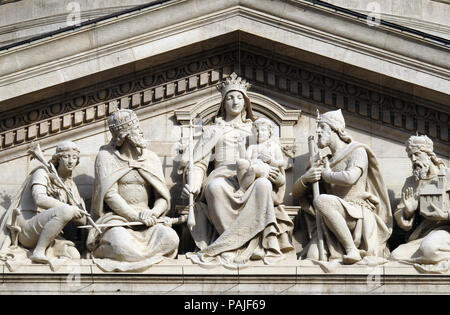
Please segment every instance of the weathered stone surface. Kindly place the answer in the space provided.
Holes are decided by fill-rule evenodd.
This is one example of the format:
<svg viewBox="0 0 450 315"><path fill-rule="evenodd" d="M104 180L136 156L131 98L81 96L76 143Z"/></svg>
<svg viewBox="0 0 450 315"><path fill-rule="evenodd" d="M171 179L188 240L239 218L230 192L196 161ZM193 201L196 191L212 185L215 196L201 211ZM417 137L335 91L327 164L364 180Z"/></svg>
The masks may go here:
<svg viewBox="0 0 450 315"><path fill-rule="evenodd" d="M289 260L277 266L266 266L256 263L246 268L234 271L221 267L206 269L193 264L183 256L179 256L178 261L165 261L140 273L106 274L95 265L85 260L74 261L58 268L56 273L48 266L35 264L20 266L14 271L10 271L6 265L2 265L2 283L0 287L0 294L91 294L160 294L251 294L447 294L450 289L449 274L424 277L412 266L396 263L389 263L379 267L361 266L347 266L332 274L324 272L320 267L309 261L301 261Z"/></svg>
<svg viewBox="0 0 450 315"><path fill-rule="evenodd" d="M403 179L410 175L411 163L405 151L404 142L413 133L427 134L434 142L434 150L446 164L450 163L448 92L448 51L437 44L401 34L386 27L368 27L365 23L301 1L285 1L281 7L269 0L215 1L206 7L193 0L175 1L152 9L131 13L96 25L0 52L0 170L0 211L7 209L27 174L38 165L25 155L31 141L39 141L45 150L45 159L50 159L58 142L71 139L81 148L80 163L74 172L74 179L87 205L91 203L95 172L94 164L99 148L111 141L106 118L117 109L133 108L140 119L143 133L161 163L171 202L169 213L174 216L187 202L181 199L183 176L178 173L181 150L185 150L188 116L201 113L205 121L213 121L218 106L216 84L236 71L253 85L251 97L255 114L274 120L281 147L290 156L286 170L286 193L284 201L296 229L305 228L296 216L300 206L291 193L295 182L305 171L309 160L307 138L316 131L315 113L341 109L346 119L347 131L355 141L369 145L377 156L393 210L402 202ZM392 262L376 266L322 266L292 257L272 267L251 261L249 268L233 270L217 267L208 270L193 264L182 254L175 260L166 260L136 274L107 273L87 259L73 265L54 266L26 265L12 271L4 264L0 293L76 293L111 293L118 290L127 293L285 293L449 293L449 274L422 276L423 269ZM444 5L423 1L415 1L402 12L398 4L383 6L382 18L442 35L449 32L441 18L447 9L434 12L429 8ZM60 27L65 19L60 3L51 10L53 17L23 22L50 9L38 4L39 10L20 10L20 14L11 15L0 9L0 19L9 25L0 25L0 42L13 40L48 29L47 20ZM90 11L90 4L80 1L88 6L83 12L83 18L112 13L117 1L110 2L111 7ZM194 245L187 229L175 228L182 239L181 253L188 251ZM330 2L365 12L365 2L344 1ZM404 233L397 229L388 244L391 250L403 242ZM302 116L293 120L291 110L302 110ZM124 8L142 2L137 0L119 4ZM40 26L21 29L21 22ZM70 282L78 273L82 284ZM429 24L430 15L435 14L437 18ZM14 34L4 32L14 27Z"/></svg>

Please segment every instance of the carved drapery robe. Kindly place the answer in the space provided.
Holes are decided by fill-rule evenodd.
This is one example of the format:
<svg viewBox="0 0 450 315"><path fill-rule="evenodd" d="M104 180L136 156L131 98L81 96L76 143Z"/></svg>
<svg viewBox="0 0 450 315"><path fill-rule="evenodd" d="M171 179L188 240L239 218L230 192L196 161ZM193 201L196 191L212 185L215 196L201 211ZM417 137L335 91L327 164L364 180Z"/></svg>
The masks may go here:
<svg viewBox="0 0 450 315"><path fill-rule="evenodd" d="M145 226L133 227L117 227L107 228L101 236L94 228L90 230L87 241L87 247L91 252L95 262L103 269L109 271L116 270L120 271L141 270L161 261L164 257L173 258L177 256L179 241L178 234L171 228L159 223L150 227ZM120 199L121 188L117 189L117 185L122 180L126 181L128 176L137 176L142 183L150 187L149 195L149 202L154 201L155 197L164 199L167 204L165 211L161 213L160 217L164 216L170 208L170 194L165 182L161 163L157 155L145 148L140 158L136 161L131 161L121 156L119 151L113 145L107 145L102 147L96 159L94 189L92 208L92 214L94 218L98 218L97 224L128 222L127 218L116 213L114 209L105 210L105 198L108 193L117 194ZM136 191L130 191L131 195Z"/></svg>
<svg viewBox="0 0 450 315"><path fill-rule="evenodd" d="M201 264L220 264L232 268L238 266L234 260L245 250L251 251L251 259L261 259L268 264L284 258L284 253L289 252L293 249L288 236L289 231L293 228L293 224L289 217L284 210L283 203L285 188L284 183L277 187L266 178L258 178L246 191L242 197L234 196L239 187L236 168L236 162L239 157L238 143L240 138L247 137L251 134L251 121L238 124L228 124L218 117L213 125L206 127L204 132L194 151L194 171L202 173L202 189L195 205L195 214L196 224L191 232L194 240L200 252L187 254L193 262ZM212 155L214 159L214 169L208 176L207 171ZM187 164L187 159L181 162L182 167ZM250 245L250 241L255 239L259 240ZM249 259L244 259L240 264L246 263ZM189 168L185 167L185 177ZM284 170L280 169L281 174L284 175Z"/></svg>
<svg viewBox="0 0 450 315"><path fill-rule="evenodd" d="M403 202L400 203L394 212L394 217L399 227L406 231L409 231L408 236L407 243L399 246L392 253L392 257L396 260L402 260L410 262L417 263L416 267L422 271L429 272L443 272L450 269L450 220L444 220L434 221L420 215L419 210L417 209L415 213L410 218L405 214L406 208ZM408 187L413 187L414 197L418 201L418 209L420 207L419 195L422 188L429 184L436 185L437 180L437 176L426 179L416 180L414 176L407 178L402 189L403 194ZM450 200L450 170L446 169L447 185L446 187L447 207L450 207L449 198ZM424 238L428 238L427 244L423 244ZM446 209L440 209L446 212L450 211L450 208Z"/></svg>
<svg viewBox="0 0 450 315"><path fill-rule="evenodd" d="M373 256L386 258L390 255L386 244L392 232L392 226L393 222L388 193L381 175L377 160L369 147L361 143L351 142L341 152L337 152L330 160L330 167L333 172L343 172L352 167L359 167L362 172L358 180L352 186L328 184L321 180L321 193L335 195L349 217L356 221L356 226L351 230L356 247L364 251L367 256ZM309 246L317 246L317 234L314 217L315 213L311 200L307 196L311 185L305 187L299 179L295 184L293 190L294 196L298 197L301 205L306 214L309 241L301 255L310 258L318 259L316 257L308 257ZM325 248L329 260L335 259L340 260L346 252L331 230L330 231L322 221L322 228L324 235Z"/></svg>

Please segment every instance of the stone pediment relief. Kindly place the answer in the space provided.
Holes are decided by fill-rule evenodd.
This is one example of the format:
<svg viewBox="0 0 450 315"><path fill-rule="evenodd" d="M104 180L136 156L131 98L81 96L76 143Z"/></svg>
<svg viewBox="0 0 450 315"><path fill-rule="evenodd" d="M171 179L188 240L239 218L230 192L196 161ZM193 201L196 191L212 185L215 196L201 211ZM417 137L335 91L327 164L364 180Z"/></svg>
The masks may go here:
<svg viewBox="0 0 450 315"><path fill-rule="evenodd" d="M450 278L449 236L450 112L445 98L449 87L447 49L440 44L384 26L371 27L343 12L325 9L326 2L288 0L276 7L273 0L210 1L205 7L195 0L168 0L149 3L66 30L0 48L0 265L3 269L0 292L21 291L22 284L37 283L48 292L114 292L179 292L199 290L242 293L260 289L280 293L343 292L382 292L434 290L448 293ZM200 126L191 140L189 127L192 118ZM27 152L32 142L41 143L44 153L36 146ZM186 162L182 153L193 152ZM417 272L439 274L422 276Z"/></svg>
<svg viewBox="0 0 450 315"><path fill-rule="evenodd" d="M110 213L102 213L98 222L97 223L100 228L113 228L107 231L112 231L115 229L120 232L106 232L101 235L96 234L96 230L92 227L88 236L88 243L92 252L91 254L94 259L92 264L98 267L102 271L142 271L148 268L155 268L153 265L158 264L164 264L167 259L175 259L170 262L173 266L182 266L183 269L186 266L192 266L192 263L197 264L204 267L209 265L210 261L203 261L201 255L177 255L177 251L179 248L179 244L183 241L182 237L186 238L186 232L189 233L186 229L180 234L176 233L172 225L177 224L172 222L178 221L183 225L185 221L183 216L171 218L168 222L166 215L169 210L169 205L174 196L173 192L169 190L170 185L166 186L167 168L175 157L168 154L163 156L148 152L135 160L134 161L136 155L132 154L126 157L125 153L122 154L120 147L125 146L122 141L124 140L120 133L125 127L122 126L128 126L138 134L141 134L137 116L129 108L136 108L140 120L145 122L142 126L145 128L149 128L153 124L160 124L157 126L162 126L166 123L165 119L169 116L172 121L172 126L181 126L182 131L181 134L182 141L188 137L188 126L191 118L199 117L206 126L214 125L214 121L221 105L224 101L224 96L221 97L219 93L215 91L212 94L212 87L216 86L218 81L228 80L235 77L235 75L228 75L227 72L222 69L220 71L206 70L198 74L193 74L186 78L175 80L168 80L168 82L149 87L143 90L140 90L125 94L118 99L117 96L110 100L105 100L100 104L102 109L101 113L103 114L100 116L91 115L92 120L90 122L97 120L98 126L102 125L103 126L98 128L105 128L105 123L104 119L106 118L106 122L110 132L112 133L112 140L115 141L115 146L105 145L100 148L101 157L99 158L100 153L96 151L93 155L91 152L91 158L95 156L95 178L105 181L104 187L109 187L109 182L110 178L116 177L117 187L114 187L109 190L103 189L99 183L93 183L96 185L93 198L92 198L95 209L97 203L94 201L99 199L95 196L97 193L96 189L102 190L102 194L106 197L103 198L109 198L107 202L110 202ZM299 213L300 208L297 203L292 203L290 199L287 204L283 204L284 192L288 193L293 189L292 182L287 182L286 178L290 177L295 182L294 186L302 190L302 194L305 196L308 194L306 185L303 183L310 184L306 180L302 182L302 170L307 165L303 165L304 159L298 158L300 154L305 153L305 149L303 146L300 153L296 152L295 146L305 139L302 138L303 135L315 132L312 128L314 124L314 119L310 117L302 117L302 111L298 109L295 110L286 108L292 107L292 104L287 103L288 106L283 106L274 99L272 98L257 92L246 92L246 95L250 101L254 116L256 117L253 118L262 117L268 118L275 126L274 132L280 143L285 154L297 162L296 168L290 168L289 172L283 173L289 167L282 167L282 171L279 173L283 175L279 177L286 181L279 185L284 188L278 196L279 191L275 191L275 189L268 185L268 180L263 176L269 176L266 174L253 178L253 182L246 189L241 196L236 196L232 197L240 201L240 198L250 198L246 201L251 200L249 203L253 208L243 208L247 212L245 221L241 222L243 227L249 222L253 223L253 221L259 223L261 218L253 220L256 214L251 211L256 209L259 215L264 218L264 214L259 213L263 209L267 210L267 216L271 215L275 217L275 220L279 220L279 229L283 232L274 239L268 241L271 245L279 243L280 249L279 249L284 255L285 251L290 253L287 263L295 266L305 264L304 258L312 259L312 261L318 260L313 250L305 250L307 255L303 257L301 256L295 257L295 254L299 255L299 252L295 253L293 252L294 246L292 246L291 241L297 236L292 234L295 232L314 232L314 220L309 219L305 219L308 225L307 229L302 230L303 226L296 224L295 226L293 221L297 220L296 216L305 214L309 216L314 215L311 211L311 205L303 207L303 204ZM359 206L369 207L378 199L382 198L383 202L383 207L388 210L388 215L383 215L387 223L379 228L385 232L383 236L383 244L386 248L382 247L381 253L377 253L377 242L375 241L369 245L375 247L370 249L368 253L373 255L372 256L368 255L367 257L375 257L376 259L372 261L367 259L363 260L363 258L358 252L358 250L365 251L358 247L363 246L365 234L359 231L361 235L359 240L355 241L357 249L354 248L346 253L344 253L340 247L339 242L344 242L339 239L333 238L333 241L327 244L327 250L330 261L321 261L319 264L324 271L329 272L335 272L337 268L343 266L340 264L336 264L331 260L344 254L344 264L355 264L363 261L368 264L390 264L395 263L387 260L389 254L387 248L388 244L387 244L389 236L392 231L392 219L390 211L390 202L386 187L383 186L386 184L382 183L383 191L381 196L376 196L368 201L364 200L350 200L349 202L353 210L349 210L345 208L349 211L357 211ZM242 262L242 268L249 267L253 267L254 261L249 262L249 260L261 260L268 265L272 264L276 265L281 262L276 259L281 257L272 257L263 251L267 248L260 248L265 241L257 237L255 238L249 238L249 241L236 250L234 247L231 251L237 252L235 256L230 258L230 250L225 245L229 245L228 240L221 244L221 246L225 246L224 252L222 252L227 254L220 257L220 263L227 268L240 270ZM111 209L118 205L117 200L117 195L123 194L120 197L128 202L132 203L136 201L136 197L142 197L142 195L146 190L141 189L146 185L152 186L148 191L148 192L156 195L152 196L148 196L142 199L137 198L139 202L147 202L153 198L160 200L165 199L159 204L160 209L157 211L157 215L153 219L151 215L155 214L155 207L150 209L146 209L137 215L131 215L125 211L117 210L117 212L113 215ZM341 132L339 137L343 137L343 139L348 139L347 135L344 133L345 123L342 113L346 111L339 110L330 112L332 114L323 114L322 119L322 123L326 122L333 126L333 128ZM83 156L83 150L88 149L89 145L84 144L81 148L71 143L68 149L66 148L67 144L58 146L55 153L54 159L62 159L66 158L64 154L67 150L71 151L77 159ZM133 238L134 230L129 226L141 227L143 232L149 239L147 239L143 242L145 246L138 243L133 249L134 252L127 256L122 253L127 252L127 248L129 244L134 242ZM291 88L296 85L287 80L282 83L282 76L278 74L272 78L277 78L272 81L269 74L269 80L265 81L264 84L270 84L274 83L272 87L275 90L280 89L284 86L285 87L289 86L287 93L288 94L295 91ZM446 265L440 264L435 269L434 262L427 257L420 261L422 265L426 265L426 267L422 267L421 271L426 272L439 272L443 273L447 272ZM51 260L49 262L44 253L42 253L42 247L41 250L34 253L31 257L33 261L37 263L48 262L54 270L61 268L59 264L63 264L67 261L57 263ZM323 193L321 199L315 203L323 202L324 203L317 207L320 211L320 215L325 216L332 203L337 200L341 203L340 199L329 198L331 197ZM343 165L349 165L363 163L359 160L354 163L352 161L343 163L339 162L332 165L332 170L328 168L327 177L336 179L336 183L338 183L343 179L335 178L339 175L336 175ZM308 92L314 102L319 102L320 100L321 94L317 92L318 85L314 85L314 78L308 77L306 81L302 81L302 84L311 83L309 86ZM162 252L156 254L156 258L152 257L153 253L151 248L146 247L149 243L151 238L156 236L154 235L158 235L157 238L164 244ZM265 199L263 198L274 193L274 208L276 205L277 211L276 217L272 212L274 210L269 206L267 209L258 207ZM67 206L61 215L65 217L67 222L77 217L77 213L69 206ZM355 152L361 149L367 147L360 144L356 144L346 151L339 153L344 156L351 152L352 158ZM13 272L22 268L21 262L8 261L7 259L6 265ZM216 177L218 172L216 172L211 176L212 173L207 174L213 178L204 178L206 181L204 187L207 187L208 180L213 181L219 179L219 188L223 188L223 183L220 182L220 176ZM136 137L138 139L129 140L128 146L135 146L133 150L138 150L138 148L141 143L141 136ZM205 246L206 239L196 239L196 244L200 250L206 250L211 245ZM428 138L425 142L421 137L418 141L418 145L427 145L428 151L432 151L432 142ZM226 204L227 201L224 202L220 199L224 196L217 192L217 187L211 188L214 192L214 198L219 200L218 205ZM326 227L324 224L324 229L325 241L327 237L334 237L332 234L335 229L334 227ZM155 231L145 232L146 227L142 227L147 224L151 225L153 224L160 224L160 227L153 230ZM197 214L201 211L205 211L205 209L209 209L210 205L205 208L204 204L199 206L197 203L193 211ZM88 104L88 97L85 97L88 108L94 108L97 110L93 113L98 113L100 108L98 103ZM406 260L410 257L405 258L404 247L395 253L399 259ZM20 233L20 228L24 227L24 225L21 226L20 220L13 219L17 226L8 223L11 228L16 227L18 232L15 233ZM36 179L32 180L45 182L46 174L41 172L41 174L36 173ZM442 231L437 234L433 234L434 238L438 237L438 241L446 240L446 235ZM175 177L176 185L188 177L185 168L183 177ZM18 257L26 260L27 251L21 251L20 253L14 252L14 254ZM366 198L363 186L359 186L359 189L357 197ZM232 131L224 129L227 128L235 128L234 124L232 127L225 125L219 126L224 128L219 131L224 133L235 132L235 130ZM187 88L183 91L182 95L177 95L178 87L187 83ZM256 191L263 189L264 193L258 193L254 199L251 199L252 189ZM201 165L201 161L196 161L200 170L203 166L204 174L209 167L205 164ZM114 252L109 246L104 245L109 242L115 243L114 248L117 248L118 252ZM374 163L378 165L378 162L372 161L373 158L371 150L367 149L367 153L370 157L371 163ZM108 130L104 130L102 134L104 138L100 141L105 141L111 137L105 137L106 132L109 136ZM195 218L201 223L208 219L208 218L204 216ZM65 129L57 129L59 137L54 137L60 139ZM269 235L274 232L267 227L263 227L265 232ZM80 258L80 253L73 251L73 258L78 259ZM355 223L355 231L363 227L360 223ZM226 170L223 174L229 178L236 175L234 174L230 175ZM34 238L29 241L37 242L39 235L34 235ZM205 230L201 236L211 236L208 231ZM269 252L278 250L277 244L267 252ZM263 82L261 82L261 86L255 84L254 88L257 90L263 86ZM143 257L141 261L133 261L136 256ZM74 248L75 244L67 243L70 245L65 244L61 244L65 246L70 246L70 248ZM435 249L430 246L427 250L433 254ZM342 205L348 206L347 201L342 198ZM177 108L186 108L186 104L192 104L188 110ZM66 129L71 129L69 124L73 121L68 119L68 124ZM142 205L134 205L136 209L140 210ZM376 175L381 173L377 165L376 170ZM443 212L441 219L446 215L448 216L448 212ZM238 241L240 237L230 238L234 241ZM315 240L313 235L310 240L313 244ZM168 163L158 164L164 159ZM177 99L175 98L179 97L180 102L171 101ZM299 120L302 120L303 118L305 123L299 124ZM361 152L356 155L356 159L361 159L359 155ZM86 111L86 108L82 108L78 112ZM214 165L218 169L224 165ZM203 198L202 193L199 193L198 198ZM182 215L190 216L190 213L182 213ZM303 197L302 197L301 201L307 200L307 197ZM169 142L174 139L162 139ZM14 212L11 212L11 218L14 218ZM95 144L102 145L106 143L100 142ZM125 113L123 118L118 114ZM301 87L300 92L302 93L305 91ZM69 112L63 115L66 116L71 114ZM224 143L231 139L225 139L223 142ZM53 250L47 255L54 254ZM361 109L361 105L354 108ZM411 197L405 197L404 195L403 199L408 199ZM443 255L443 259L447 259L444 253ZM157 193L151 190L156 188ZM359 266L354 265L353 268L358 268ZM354 174L351 176L357 176L357 172ZM436 239L431 238L431 241L435 241ZM361 165L362 170L366 168ZM87 186L86 182L81 184ZM290 73L291 78L295 77ZM91 159L90 164L91 166L93 159ZM288 176L284 178L284 173ZM56 251L54 255L59 255ZM258 76L255 81L258 82ZM58 118L52 118L53 121ZM73 187L76 185L72 182ZM372 239L371 235L367 236ZM300 90L296 90L298 94ZM268 95L270 95L270 91L268 91ZM324 97L328 96L324 93ZM64 123L64 119L60 122ZM111 166L107 164L111 162ZM355 172L354 168L351 172ZM35 245L31 245L31 249ZM222 261L226 261L225 265ZM28 267L31 263L27 263ZM96 138L97 143L99 138ZM115 174L120 173L120 176ZM135 193L140 191L140 194ZM247 121L250 125L252 123ZM43 180L39 177L45 178ZM249 192L246 196L247 190ZM185 258L191 259L190 261ZM218 264L213 266L217 267ZM349 91L353 93L355 91ZM259 119L255 119L256 122ZM151 132L149 136L152 136ZM298 165L300 161L301 165ZM331 190L331 196L333 193ZM401 218L396 220L402 220ZM174 218L174 221L170 220ZM333 221L331 218L329 221ZM102 241L104 236L104 242ZM308 249L306 247L302 249ZM433 265L430 267L427 265ZM383 266L378 268L384 268ZM194 100L197 102L192 102ZM250 126L247 125L246 128ZM208 159L205 160L209 162ZM210 204L212 204L210 199ZM282 213L280 218L280 213ZM31 264L33 266L36 264ZM154 145L154 143L150 142ZM81 224L87 223L85 222ZM385 268L389 268L389 266Z"/></svg>
<svg viewBox="0 0 450 315"><path fill-rule="evenodd" d="M415 96L395 92L385 88L381 91L367 82L345 77L338 73L297 62L254 47L242 44L238 46L229 46L181 60L175 65L169 63L154 69L150 69L116 80L106 81L101 84L40 102L28 104L19 110L4 111L0 120L0 148L1 152L20 151L21 146L32 141L50 138L77 129L101 123L110 112L110 104L120 108L131 108L139 112L149 110L169 100L172 109L178 110L173 101L194 95L213 87L218 81L231 73L234 68L241 67L245 70L243 74L255 87L254 91L259 92L276 100L293 108L304 105L303 112L314 115L315 108L310 111L308 105L314 105L322 111L339 108L349 115L348 125L401 142L405 141L410 133L417 131L421 134L428 134L435 142L436 152L446 156L450 154L448 147L450 115L445 108ZM389 128L390 132L386 133L383 128ZM275 95L283 95L281 99ZM258 102L255 97L256 107Z"/></svg>

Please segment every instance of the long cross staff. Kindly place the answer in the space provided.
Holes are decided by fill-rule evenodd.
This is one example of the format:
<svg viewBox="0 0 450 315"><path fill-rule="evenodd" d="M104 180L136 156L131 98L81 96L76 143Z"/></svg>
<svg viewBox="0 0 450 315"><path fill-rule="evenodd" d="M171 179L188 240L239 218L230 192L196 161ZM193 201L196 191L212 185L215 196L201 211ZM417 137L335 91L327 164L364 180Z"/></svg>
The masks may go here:
<svg viewBox="0 0 450 315"><path fill-rule="evenodd" d="M187 224L188 227L191 232L196 223L195 219L194 210L194 196L192 192L191 191L191 186L193 183L193 177L192 175L194 166L193 155L193 127L194 127L193 123L192 118L190 118L189 125L189 169L187 181L190 189L189 196L189 211L188 215Z"/></svg>
<svg viewBox="0 0 450 315"><path fill-rule="evenodd" d="M315 208L315 215L317 231L319 258L320 261L326 261L324 245L322 226L322 220L320 215ZM317 152L316 146L314 140L314 136L310 136L308 139L308 144L310 156L311 166L315 162L314 157L316 156ZM316 199L320 195L319 186L319 182L317 181L312 184L313 194L313 198ZM317 128L317 124L320 118L319 110L317 110L316 128Z"/></svg>
<svg viewBox="0 0 450 315"><path fill-rule="evenodd" d="M202 127L202 124L194 124L191 116L189 123L189 141L188 145L189 155L188 171L187 178L187 183L189 187L189 211L187 221L187 226L191 232L196 223L195 219L194 208L194 193L190 191L193 186L193 181L194 159L194 127ZM198 116L197 114L197 118L200 119Z"/></svg>
<svg viewBox="0 0 450 315"><path fill-rule="evenodd" d="M85 209L83 204L77 202L71 190L66 187L66 186L59 176L57 171L52 163L46 162L43 156L39 143L32 143L28 151L31 156L40 162L47 172L47 173L52 174L58 183L63 189L67 194L69 198L76 206L82 210L88 221L90 225L92 225L101 235L102 233L99 228L92 219L89 213Z"/></svg>

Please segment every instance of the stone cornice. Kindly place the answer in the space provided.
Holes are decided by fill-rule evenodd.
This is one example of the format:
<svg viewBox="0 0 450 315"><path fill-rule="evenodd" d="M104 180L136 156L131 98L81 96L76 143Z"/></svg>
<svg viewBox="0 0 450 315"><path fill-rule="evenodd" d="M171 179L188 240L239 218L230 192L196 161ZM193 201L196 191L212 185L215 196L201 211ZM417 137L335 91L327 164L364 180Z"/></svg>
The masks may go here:
<svg viewBox="0 0 450 315"><path fill-rule="evenodd" d="M384 27L370 28L362 21L348 18L323 9L314 7L303 1L285 1L279 7L273 6L273 2L264 0L251 0L215 1L206 6L200 6L192 0L170 2L157 8L122 16L87 27L82 28L0 53L0 95L4 100L88 75L147 58L168 51L235 31L242 31L321 55L402 80L444 93L450 91L449 74L448 49L435 44L395 32ZM167 14L171 15L170 25L166 20Z"/></svg>
<svg viewBox="0 0 450 315"><path fill-rule="evenodd" d="M22 21L15 23L7 25L0 26L0 36L10 34L8 33L23 32L29 29L40 27L47 27L53 24L61 24L67 22L67 12L62 13L51 16L41 17L34 19ZM128 6L124 6L109 8L105 8L88 10L84 10L80 12L81 18L82 21L117 12L118 10L122 10L127 9L133 7L130 5L126 5ZM19 41L22 39L15 37L13 41ZM2 41L7 42L8 40Z"/></svg>
<svg viewBox="0 0 450 315"><path fill-rule="evenodd" d="M383 19L412 28L422 30L430 33L431 34L435 34L444 38L450 39L450 26L444 24L434 23L429 21L416 18L399 16L399 15L388 14L386 13L381 13L380 15L381 19ZM370 12L362 10L357 11L365 14L369 14Z"/></svg>
<svg viewBox="0 0 450 315"><path fill-rule="evenodd" d="M70 93L35 103L4 113L0 123L0 152L7 154L34 140L57 138L62 134L81 128L85 129L93 124L103 123L113 104L122 108L132 108L139 112L145 108L152 108L165 102L170 102L170 108L166 106L166 111L178 109L176 104L183 98L192 98L203 90L213 90L218 81L235 70L252 83L254 92L272 97L287 108L304 110L311 105L319 107L323 110L342 108L350 121L349 126L370 126L368 132L380 129L379 135L397 141L403 141L399 135L410 135L417 131L422 134L427 134L435 141L438 153L449 156L449 138L450 110L437 104L361 81L311 65L301 63L251 46L237 44L186 57L180 60L105 82ZM389 132L382 131L388 127Z"/></svg>
<svg viewBox="0 0 450 315"><path fill-rule="evenodd" d="M392 60L412 68L416 68L444 78L448 78L448 67L450 64L447 60L441 60L437 59L435 64L431 63L428 56L410 55L404 47L395 47L400 41L394 37L390 38L393 34L389 35L384 34L383 38L366 36L370 34L366 22L345 17L339 15L335 15L327 10L315 7L313 8L325 12L328 16L322 18L333 18L330 22L324 23L317 21L314 23L307 24L305 18L292 20L282 20L274 19L273 15L250 9L242 8L242 15L250 18L297 34L314 38L337 47L348 48L368 56L372 56L390 61ZM344 27L344 31L331 28L334 23L341 20L347 20L351 27L358 27L350 34ZM442 46L435 47L443 53L448 53L449 49ZM382 31L397 33L383 26L378 26ZM421 44L427 45L432 43L426 42L422 42ZM408 38L414 42L418 39ZM401 35L400 40L405 40ZM298 1L298 3L303 3L303 1ZM403 35L407 37L410 35Z"/></svg>
<svg viewBox="0 0 450 315"><path fill-rule="evenodd" d="M225 293L233 295L248 294L367 294L448 294L450 286L450 272L442 274L421 274L412 266L391 261L381 266L359 265L341 266L332 273L327 273L320 265L308 260L298 260L291 258L274 265L264 265L259 262L251 262L249 266L233 270L222 267L206 268L194 264L183 255L179 255L176 261L168 259L141 272L136 273L120 272L105 272L89 260L73 260L54 271L47 265L37 264L18 266L17 270L10 271L6 264L1 265L2 279L1 294L115 294L181 294L187 296L186 301L190 301L190 295L197 294ZM176 311L182 307L167 307Z"/></svg>

